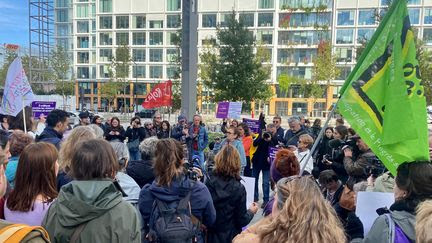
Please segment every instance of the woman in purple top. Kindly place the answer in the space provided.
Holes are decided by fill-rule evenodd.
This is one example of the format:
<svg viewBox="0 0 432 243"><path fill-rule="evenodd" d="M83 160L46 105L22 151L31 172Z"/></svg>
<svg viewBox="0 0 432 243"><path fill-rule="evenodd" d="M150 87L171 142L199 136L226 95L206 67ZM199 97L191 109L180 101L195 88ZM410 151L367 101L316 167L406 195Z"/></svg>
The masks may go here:
<svg viewBox="0 0 432 243"><path fill-rule="evenodd" d="M10 222L26 224L34 226L39 226L50 206L57 196L56 183L56 175L58 171L58 166L57 161L58 155L57 150L53 145L42 142L28 145L23 151L20 156L17 170L14 189L10 194L6 201L4 212L6 220Z"/></svg>

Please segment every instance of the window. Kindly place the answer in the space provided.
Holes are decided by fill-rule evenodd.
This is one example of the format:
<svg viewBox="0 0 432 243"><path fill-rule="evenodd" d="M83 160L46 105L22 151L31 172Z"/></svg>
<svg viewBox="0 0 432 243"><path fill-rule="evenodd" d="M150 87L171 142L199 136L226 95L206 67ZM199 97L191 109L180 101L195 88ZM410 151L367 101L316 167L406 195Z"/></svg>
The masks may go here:
<svg viewBox="0 0 432 243"><path fill-rule="evenodd" d="M419 24L420 14L420 9L416 8L409 8L408 11L411 25L412 24Z"/></svg>
<svg viewBox="0 0 432 243"><path fill-rule="evenodd" d="M353 50L350 48L336 48L335 55L336 53L336 61L339 62L352 62L353 60L352 56L353 54Z"/></svg>
<svg viewBox="0 0 432 243"><path fill-rule="evenodd" d="M89 67L78 67L77 70L77 75L78 73L77 78L80 79L89 79Z"/></svg>
<svg viewBox="0 0 432 243"><path fill-rule="evenodd" d="M259 0L259 8L262 9L270 9L274 8L274 0Z"/></svg>
<svg viewBox="0 0 432 243"><path fill-rule="evenodd" d="M100 30L101 29L112 29L112 17L110 16L100 16L99 21Z"/></svg>
<svg viewBox="0 0 432 243"><path fill-rule="evenodd" d="M88 21L77 21L77 33L89 33L89 25Z"/></svg>
<svg viewBox="0 0 432 243"><path fill-rule="evenodd" d="M319 1L311 0L279 0L279 5L280 9L295 8L316 8L322 6L327 6L327 8L331 8L332 6L332 0L317 0Z"/></svg>
<svg viewBox="0 0 432 243"><path fill-rule="evenodd" d="M268 31L258 30L257 33L257 40L262 44L272 44L273 36L273 31Z"/></svg>
<svg viewBox="0 0 432 243"><path fill-rule="evenodd" d="M340 71L339 77L336 78L336 80L346 80L348 77L351 71L351 67L347 67L345 66L343 67L338 67Z"/></svg>
<svg viewBox="0 0 432 243"><path fill-rule="evenodd" d="M145 62L146 60L146 50L144 49L133 49L132 52L132 57L135 62Z"/></svg>
<svg viewBox="0 0 432 243"><path fill-rule="evenodd" d="M99 11L103 13L112 12L112 0L100 0L99 4L100 8Z"/></svg>
<svg viewBox="0 0 432 243"><path fill-rule="evenodd" d="M161 66L150 66L150 78L154 78L161 79L163 74L163 67Z"/></svg>
<svg viewBox="0 0 432 243"><path fill-rule="evenodd" d="M213 38L207 38L202 40L202 45L216 45L216 39L212 37Z"/></svg>
<svg viewBox="0 0 432 243"><path fill-rule="evenodd" d="M57 8L66 7L70 6L69 5L69 1L67 0L57 0L55 1L56 3L55 7Z"/></svg>
<svg viewBox="0 0 432 243"><path fill-rule="evenodd" d="M279 31L278 38L278 44L281 45L315 45L319 44L322 40L329 40L330 38L330 31Z"/></svg>
<svg viewBox="0 0 432 243"><path fill-rule="evenodd" d="M278 52L278 63L288 63L286 64L295 63L309 63L313 62L314 58L316 57L317 51L316 49L279 49Z"/></svg>
<svg viewBox="0 0 432 243"><path fill-rule="evenodd" d="M178 73L180 70L178 66L167 66L166 70L166 74L167 78L172 79L180 78L178 76Z"/></svg>
<svg viewBox="0 0 432 243"><path fill-rule="evenodd" d="M78 58L77 62L80 63L89 63L89 52L77 52L77 60Z"/></svg>
<svg viewBox="0 0 432 243"><path fill-rule="evenodd" d="M258 16L258 26L261 27L265 27L263 26L269 27L273 26L273 13L259 13Z"/></svg>
<svg viewBox="0 0 432 243"><path fill-rule="evenodd" d="M125 32L127 33L116 33L116 45L129 45L129 33Z"/></svg>
<svg viewBox="0 0 432 243"><path fill-rule="evenodd" d="M421 1L422 0L408 0L407 3L409 5L420 5Z"/></svg>
<svg viewBox="0 0 432 243"><path fill-rule="evenodd" d="M150 54L149 52L150 60L148 61L153 62L163 62L163 49L151 49L149 50Z"/></svg>
<svg viewBox="0 0 432 243"><path fill-rule="evenodd" d="M92 51L91 58L91 63L96 63L96 51Z"/></svg>
<svg viewBox="0 0 432 243"><path fill-rule="evenodd" d="M96 15L96 6L93 2L93 4L91 4L91 17L95 17Z"/></svg>
<svg viewBox="0 0 432 243"><path fill-rule="evenodd" d="M148 44L153 45L163 45L163 32L151 32L149 33L150 43Z"/></svg>
<svg viewBox="0 0 432 243"><path fill-rule="evenodd" d="M336 44L353 44L353 29L338 29L336 33Z"/></svg>
<svg viewBox="0 0 432 243"><path fill-rule="evenodd" d="M310 79L312 76L312 68L310 67L278 67L277 70L277 74L278 78L281 74L286 74L289 76L297 77L299 78Z"/></svg>
<svg viewBox="0 0 432 243"><path fill-rule="evenodd" d="M177 33L175 32L167 32L167 45L177 45L178 43L177 44L178 40Z"/></svg>
<svg viewBox="0 0 432 243"><path fill-rule="evenodd" d="M181 0L167 0L167 11L180 11L181 9Z"/></svg>
<svg viewBox="0 0 432 243"><path fill-rule="evenodd" d="M216 27L216 14L202 14L202 27L205 28L211 28Z"/></svg>
<svg viewBox="0 0 432 243"><path fill-rule="evenodd" d="M432 29L426 29L426 27L423 31L423 41L428 45L432 45Z"/></svg>
<svg viewBox="0 0 432 243"><path fill-rule="evenodd" d="M112 33L100 33L100 45L112 45Z"/></svg>
<svg viewBox="0 0 432 243"><path fill-rule="evenodd" d="M361 25L374 25L375 23L375 11L372 9L368 9L370 10L361 10L359 11L358 24Z"/></svg>
<svg viewBox="0 0 432 243"><path fill-rule="evenodd" d="M156 28L163 28L163 20L151 20L153 21L149 21L149 26L151 29Z"/></svg>
<svg viewBox="0 0 432 243"><path fill-rule="evenodd" d="M146 17L144 16L133 16L133 28L139 29L147 27L146 26Z"/></svg>
<svg viewBox="0 0 432 243"><path fill-rule="evenodd" d="M116 16L116 28L119 29L128 29L129 27L129 16Z"/></svg>
<svg viewBox="0 0 432 243"><path fill-rule="evenodd" d="M424 11L424 24L432 24L432 8L425 8Z"/></svg>
<svg viewBox="0 0 432 243"><path fill-rule="evenodd" d="M243 22L246 27L254 27L254 13L240 13L239 16L239 20Z"/></svg>
<svg viewBox="0 0 432 243"><path fill-rule="evenodd" d="M96 20L92 20L92 33L95 33L96 31Z"/></svg>
<svg viewBox="0 0 432 243"><path fill-rule="evenodd" d="M57 11L57 16L56 14L57 20L57 22L68 22L68 10L66 9L60 9L58 10Z"/></svg>
<svg viewBox="0 0 432 243"><path fill-rule="evenodd" d="M375 31L375 29L367 28L359 28L357 32L357 43L360 44L364 42L366 42L370 40Z"/></svg>
<svg viewBox="0 0 432 243"><path fill-rule="evenodd" d="M227 27L228 25L229 18L231 18L232 14L230 13L226 13L228 14L221 14L220 25L222 27Z"/></svg>
<svg viewBox="0 0 432 243"><path fill-rule="evenodd" d="M104 66L99 66L99 72L100 72L99 74L101 78L109 78L109 69L108 65L102 65Z"/></svg>
<svg viewBox="0 0 432 243"><path fill-rule="evenodd" d="M89 37L77 37L78 48L89 48Z"/></svg>
<svg viewBox="0 0 432 243"><path fill-rule="evenodd" d="M69 27L68 25L60 24L62 25L57 25L56 30L57 28L57 35L60 36L64 36L69 35Z"/></svg>
<svg viewBox="0 0 432 243"><path fill-rule="evenodd" d="M84 18L89 17L88 6L89 5L77 5L76 8L76 16L79 18Z"/></svg>
<svg viewBox="0 0 432 243"><path fill-rule="evenodd" d="M176 49L167 49L166 53L167 61L170 62L175 62L178 60L176 60L179 55L178 50Z"/></svg>
<svg viewBox="0 0 432 243"><path fill-rule="evenodd" d="M134 65L133 68L133 78L145 78L146 70L146 66L142 65Z"/></svg>
<svg viewBox="0 0 432 243"><path fill-rule="evenodd" d="M345 25L354 25L354 13L356 13L352 10L350 11L338 11L337 20L337 24L342 26Z"/></svg>
<svg viewBox="0 0 432 243"><path fill-rule="evenodd" d="M112 50L110 49L99 49L99 53L100 61L103 62L108 62L112 61Z"/></svg>
<svg viewBox="0 0 432 243"><path fill-rule="evenodd" d="M329 13L319 13L321 14L313 13L283 13L279 15L279 27L295 27L293 28L300 27L306 27L325 26L330 26L331 20L331 14Z"/></svg>
<svg viewBox="0 0 432 243"><path fill-rule="evenodd" d="M146 33L142 32L136 32L134 33L133 34L133 45L145 45L146 39Z"/></svg>
<svg viewBox="0 0 432 243"><path fill-rule="evenodd" d="M167 28L179 28L180 26L180 15L176 14L178 15L167 15Z"/></svg>

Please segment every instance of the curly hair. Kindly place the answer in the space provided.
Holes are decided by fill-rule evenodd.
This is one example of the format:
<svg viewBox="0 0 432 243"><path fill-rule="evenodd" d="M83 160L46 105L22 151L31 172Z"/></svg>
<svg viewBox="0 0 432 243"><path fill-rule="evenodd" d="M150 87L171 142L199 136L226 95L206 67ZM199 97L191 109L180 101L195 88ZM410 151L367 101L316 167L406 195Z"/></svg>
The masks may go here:
<svg viewBox="0 0 432 243"><path fill-rule="evenodd" d="M262 243L283 242L346 242L346 237L342 226L334 210L331 206L323 197L315 181L309 177L299 177L298 176L281 179L277 185L277 191L278 205L279 213L274 217L269 224L262 226L258 233Z"/></svg>
<svg viewBox="0 0 432 243"><path fill-rule="evenodd" d="M276 153L276 157L274 161L276 169L282 177L286 177L296 175L298 175L300 171L300 166L297 158L293 152L287 149L281 149Z"/></svg>
<svg viewBox="0 0 432 243"><path fill-rule="evenodd" d="M417 210L416 219L416 223L415 227L416 233L416 241L419 242L432 242L432 233L430 230L432 227L432 200L427 200L420 204Z"/></svg>
<svg viewBox="0 0 432 243"><path fill-rule="evenodd" d="M19 130L15 130L10 137L9 141L10 145L10 150L11 156L19 156L26 146L34 142L33 138L29 135Z"/></svg>
<svg viewBox="0 0 432 243"><path fill-rule="evenodd" d="M159 140L156 136L152 136L152 137L147 138L140 143L139 148L140 151L143 157L153 157L155 153L156 149L156 145Z"/></svg>
<svg viewBox="0 0 432 243"><path fill-rule="evenodd" d="M220 152L216 155L214 159L215 161L215 167L213 170L215 174L223 177L228 178L232 177L236 179L240 179L240 175L241 165L240 157L238 152L234 146L228 144L224 146L223 147Z"/></svg>
<svg viewBox="0 0 432 243"><path fill-rule="evenodd" d="M73 129L69 136L67 138L62 144L59 153L59 163L60 167L64 172L68 172L70 169L71 161L74 154L74 150L76 146L79 142L96 138L96 136L92 128L91 128L87 126L80 126L74 129Z"/></svg>

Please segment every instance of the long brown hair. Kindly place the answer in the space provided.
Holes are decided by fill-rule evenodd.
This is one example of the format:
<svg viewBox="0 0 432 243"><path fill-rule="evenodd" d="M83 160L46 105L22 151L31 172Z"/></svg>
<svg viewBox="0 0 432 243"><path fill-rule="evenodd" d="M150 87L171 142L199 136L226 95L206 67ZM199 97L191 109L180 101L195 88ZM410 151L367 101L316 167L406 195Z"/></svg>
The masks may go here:
<svg viewBox="0 0 432 243"><path fill-rule="evenodd" d="M231 177L236 179L240 179L240 172L241 166L240 157L238 152L234 146L228 144L224 146L223 146L222 150L215 156L215 167L213 171L214 171L215 175L218 175L226 178L230 178Z"/></svg>
<svg viewBox="0 0 432 243"><path fill-rule="evenodd" d="M323 197L317 185L314 180L308 177L297 178L289 177L279 180L277 187L277 193L275 202L279 210L279 214L272 219L270 223L261 227L258 235L263 243L281 242L336 242L346 243L346 237L342 225L338 219L334 210L331 206Z"/></svg>
<svg viewBox="0 0 432 243"><path fill-rule="evenodd" d="M42 142L40 143L30 144L24 149L20 156L17 169L14 189L7 200L7 206L10 210L15 211L27 212L31 210L34 202L40 194L45 202L52 202L58 195L56 188L56 177L55 166L58 156L57 149L51 144Z"/></svg>
<svg viewBox="0 0 432 243"><path fill-rule="evenodd" d="M177 140L169 138L170 139L162 139L157 142L156 146L156 150L154 162L154 172L156 177L156 181L159 186L169 186L173 180L181 174L181 170L184 156L183 149L182 145Z"/></svg>

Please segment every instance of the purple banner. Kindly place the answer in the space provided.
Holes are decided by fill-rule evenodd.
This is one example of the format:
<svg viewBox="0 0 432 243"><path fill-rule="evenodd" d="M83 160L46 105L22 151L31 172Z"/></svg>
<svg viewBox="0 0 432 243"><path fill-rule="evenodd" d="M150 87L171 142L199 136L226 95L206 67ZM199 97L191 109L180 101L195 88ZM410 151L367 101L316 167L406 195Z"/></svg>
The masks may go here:
<svg viewBox="0 0 432 243"><path fill-rule="evenodd" d="M219 119L227 118L228 116L229 106L230 102L219 102L218 105L216 116L216 118L221 118Z"/></svg>
<svg viewBox="0 0 432 243"><path fill-rule="evenodd" d="M276 157L276 153L281 149L277 147L269 147L269 163L272 164Z"/></svg>
<svg viewBox="0 0 432 243"><path fill-rule="evenodd" d="M255 133L259 133L260 131L260 121L258 120L243 118L243 123L247 124L247 125L249 128L251 132Z"/></svg>
<svg viewBox="0 0 432 243"><path fill-rule="evenodd" d="M49 101L35 101L33 102L32 103L33 117L38 118L39 118L41 114L44 114L46 116L53 110L54 110L56 106L56 102L54 100L53 102Z"/></svg>

